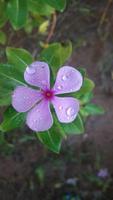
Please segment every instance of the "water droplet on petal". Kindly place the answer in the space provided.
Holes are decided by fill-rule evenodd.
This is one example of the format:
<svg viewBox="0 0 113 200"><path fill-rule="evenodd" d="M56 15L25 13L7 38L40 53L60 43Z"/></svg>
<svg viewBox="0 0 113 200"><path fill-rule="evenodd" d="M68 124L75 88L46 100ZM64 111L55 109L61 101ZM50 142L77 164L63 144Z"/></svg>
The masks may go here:
<svg viewBox="0 0 113 200"><path fill-rule="evenodd" d="M60 112L63 108L62 106L59 106L59 107Z"/></svg>
<svg viewBox="0 0 113 200"><path fill-rule="evenodd" d="M75 114L75 109L71 107L68 107L66 110L66 115L69 117L73 117Z"/></svg>
<svg viewBox="0 0 113 200"><path fill-rule="evenodd" d="M62 78L63 81L66 81L67 80L67 76L65 75L63 75Z"/></svg>
<svg viewBox="0 0 113 200"><path fill-rule="evenodd" d="M71 87L70 91L72 92L73 90Z"/></svg>
<svg viewBox="0 0 113 200"><path fill-rule="evenodd" d="M60 85L56 87L59 89L60 90L64 87Z"/></svg>
<svg viewBox="0 0 113 200"><path fill-rule="evenodd" d="M62 78L63 81L65 81L69 78L68 73L67 75L63 75Z"/></svg>
<svg viewBox="0 0 113 200"><path fill-rule="evenodd" d="M31 67L27 67L26 69L27 73L32 75L33 74L37 71L35 69Z"/></svg>

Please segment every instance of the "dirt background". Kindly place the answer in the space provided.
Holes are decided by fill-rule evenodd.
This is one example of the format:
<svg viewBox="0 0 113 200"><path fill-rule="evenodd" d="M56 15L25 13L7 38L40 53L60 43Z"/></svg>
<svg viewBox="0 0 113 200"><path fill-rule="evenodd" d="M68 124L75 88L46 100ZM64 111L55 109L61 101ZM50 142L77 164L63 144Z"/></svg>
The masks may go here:
<svg viewBox="0 0 113 200"><path fill-rule="evenodd" d="M69 4L65 12L57 16L57 23L54 35L52 39L54 41L65 41L70 39L73 43L73 54L68 63L73 66L82 66L86 68L89 76L96 84L93 101L94 102L104 107L105 111L105 115L90 117L87 121L86 127L84 135L78 136L72 136L63 142L61 153L57 155L50 152L46 149L38 142L33 137L31 141L21 142L20 137L26 132L26 134L31 135L28 129L20 130L6 135L7 141L14 145L15 149L10 154L8 149L5 154L3 148L1 148L0 161L0 200L51 200L99 200L113 200L113 2L105 0L81 1L72 0ZM9 36L10 40L8 45L13 44L17 47L23 47L31 51L35 55L39 50L37 48L39 40L35 34L26 38L25 32L21 31ZM102 180L102 184L95 180L97 170L107 168L110 178ZM2 45L0 57L3 58L4 52L4 48ZM77 181L77 185L75 182L67 185L69 179ZM104 186L104 182L109 183L105 190ZM10 26L7 35L11 32Z"/></svg>

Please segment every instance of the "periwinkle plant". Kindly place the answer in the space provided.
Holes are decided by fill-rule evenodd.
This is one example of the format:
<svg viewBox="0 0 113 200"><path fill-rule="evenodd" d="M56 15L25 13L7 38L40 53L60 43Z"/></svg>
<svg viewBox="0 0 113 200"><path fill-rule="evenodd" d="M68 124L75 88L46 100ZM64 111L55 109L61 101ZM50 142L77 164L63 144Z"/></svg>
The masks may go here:
<svg viewBox="0 0 113 200"><path fill-rule="evenodd" d="M52 104L54 108L59 121L59 122L64 123L70 123L75 120L80 109L79 102L76 98L70 97L59 97L58 95L64 94L65 93L69 93L78 91L81 87L83 82L83 80L82 76L79 71L72 67L68 66L64 66L60 68L57 74L56 80L54 85L52 89L50 87L50 72L49 67L47 63L43 62L36 61L31 64L31 65L27 67L24 73L24 78L27 83L31 85L39 88L39 90L28 87L27 85L23 86L18 86L14 91L12 97L12 105L16 110L18 112L27 112L26 123L30 129L34 131L41 132L50 129L53 123L53 120L50 109L50 104Z"/></svg>

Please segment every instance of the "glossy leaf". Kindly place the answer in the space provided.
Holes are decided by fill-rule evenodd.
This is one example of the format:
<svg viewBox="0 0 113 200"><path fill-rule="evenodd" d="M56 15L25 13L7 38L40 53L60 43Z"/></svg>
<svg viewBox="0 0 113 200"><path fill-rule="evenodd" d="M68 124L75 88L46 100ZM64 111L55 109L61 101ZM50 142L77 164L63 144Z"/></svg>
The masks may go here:
<svg viewBox="0 0 113 200"><path fill-rule="evenodd" d="M18 85L22 85L26 86L23 76L22 76L20 71L14 66L9 64L0 64L0 88L1 86L5 88L5 89L9 89Z"/></svg>
<svg viewBox="0 0 113 200"><path fill-rule="evenodd" d="M104 114L104 112L105 112L103 108L95 104L91 103L87 105L84 107L84 109L88 114L89 115L95 115Z"/></svg>
<svg viewBox="0 0 113 200"><path fill-rule="evenodd" d="M28 13L27 4L27 0L10 0L9 2L8 0L7 7L7 14L10 21L14 29L18 29L23 27L25 25L27 18Z"/></svg>
<svg viewBox="0 0 113 200"><path fill-rule="evenodd" d="M54 8L47 4L45 0L45 2L42 0L29 0L28 3L28 7L31 12L34 13L41 15L47 16L52 14L54 12Z"/></svg>
<svg viewBox="0 0 113 200"><path fill-rule="evenodd" d="M10 105L11 101L11 96L12 90L10 89L5 88L1 86L0 87L0 106L3 106Z"/></svg>
<svg viewBox="0 0 113 200"><path fill-rule="evenodd" d="M6 9L6 2L2 1L0 3L0 28L3 27L7 20Z"/></svg>
<svg viewBox="0 0 113 200"><path fill-rule="evenodd" d="M49 46L49 47L43 50L41 54L41 59L48 63L51 68L54 75L56 75L57 70L58 72L59 67L60 67L68 60L71 55L72 51L72 45L70 42L66 45L62 45L59 43L54 43L50 45Z"/></svg>
<svg viewBox="0 0 113 200"><path fill-rule="evenodd" d="M54 118L54 123L52 127L52 128L47 131L40 133L36 133L38 138L39 138L39 139L47 148L56 153L59 153L61 146L62 138L65 137L64 132L61 126L59 126L59 122L57 120L55 116Z"/></svg>
<svg viewBox="0 0 113 200"><path fill-rule="evenodd" d="M24 113L19 113L15 111L12 107L9 107L4 114L4 119L3 121L0 125L0 130L4 132L9 131L22 126L25 120L25 118L26 114Z"/></svg>
<svg viewBox="0 0 113 200"><path fill-rule="evenodd" d="M94 86L95 86L93 81L87 78L84 78L83 84L81 88L76 94L78 93L79 94L85 95L83 94L87 93L91 92L94 88Z"/></svg>
<svg viewBox="0 0 113 200"><path fill-rule="evenodd" d="M43 2L45 2L52 6L53 7L57 10L59 11L63 11L65 9L66 5L66 0L43 0Z"/></svg>
<svg viewBox="0 0 113 200"><path fill-rule="evenodd" d="M13 63L11 64L0 64L0 105L10 105L11 101L11 94L15 87L19 85L23 85L25 86L26 84L24 80L24 76L23 73L27 65L28 64L32 63L33 60L31 55L30 54L30 53L23 49L12 48L8 47L6 50L6 52L9 63Z"/></svg>
<svg viewBox="0 0 113 200"><path fill-rule="evenodd" d="M12 65L4 64L0 64L0 105L9 105L11 100L11 94L15 87L19 85L23 85L26 86L26 84L22 75L19 70Z"/></svg>
<svg viewBox="0 0 113 200"><path fill-rule="evenodd" d="M80 96L79 100L80 100L81 105L84 105L88 103L92 100L93 96L93 92L90 92L85 94L81 96Z"/></svg>
<svg viewBox="0 0 113 200"><path fill-rule="evenodd" d="M7 47L6 49L6 53L9 64L10 63L16 66L15 67L16 69L17 67L19 71L24 72L24 71L27 66L28 65L32 63L33 61L33 59L30 53L26 50L21 48L17 48ZM23 77L23 74L22 75Z"/></svg>
<svg viewBox="0 0 113 200"><path fill-rule="evenodd" d="M47 31L47 29L49 25L49 21L47 20L43 22L39 27L39 33L41 34L45 34Z"/></svg>
<svg viewBox="0 0 113 200"><path fill-rule="evenodd" d="M71 123L65 124L61 124L61 127L62 125L64 132L65 130L66 135L76 134L74 135L82 134L84 131L84 127L82 119L79 114L78 114L77 118Z"/></svg>

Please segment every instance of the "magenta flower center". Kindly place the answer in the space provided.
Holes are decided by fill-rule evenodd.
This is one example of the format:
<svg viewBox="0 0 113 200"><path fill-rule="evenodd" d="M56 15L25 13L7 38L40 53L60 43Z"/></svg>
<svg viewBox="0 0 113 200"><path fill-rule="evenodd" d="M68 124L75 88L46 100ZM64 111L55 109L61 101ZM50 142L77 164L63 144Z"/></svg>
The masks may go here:
<svg viewBox="0 0 113 200"><path fill-rule="evenodd" d="M51 101L53 99L54 95L54 91L50 89L46 89L48 90L43 91L43 95L45 99Z"/></svg>

